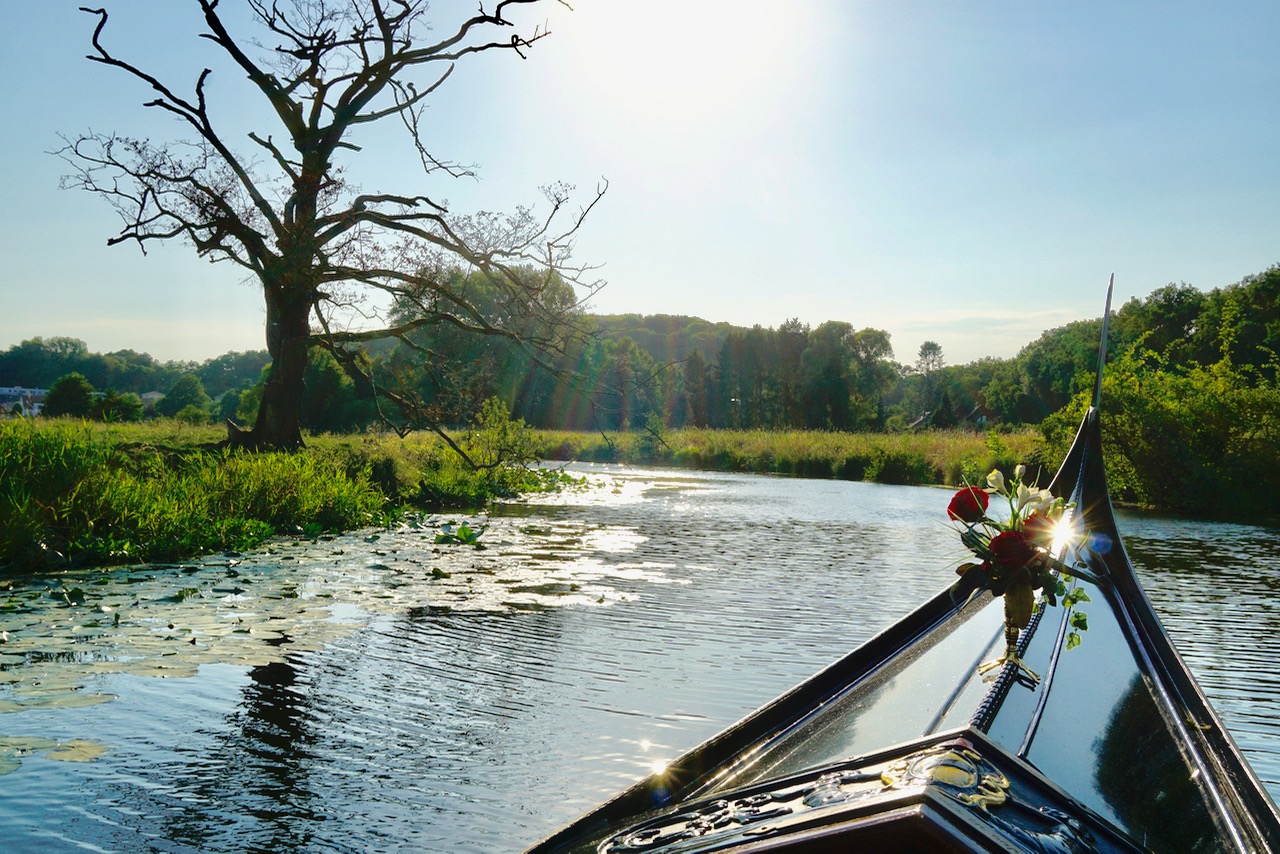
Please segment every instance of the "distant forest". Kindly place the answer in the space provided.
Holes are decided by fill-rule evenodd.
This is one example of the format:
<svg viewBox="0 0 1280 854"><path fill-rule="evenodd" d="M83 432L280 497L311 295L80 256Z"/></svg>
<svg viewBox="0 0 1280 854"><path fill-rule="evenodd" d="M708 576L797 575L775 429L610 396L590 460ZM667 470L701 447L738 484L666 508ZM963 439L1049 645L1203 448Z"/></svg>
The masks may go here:
<svg viewBox="0 0 1280 854"><path fill-rule="evenodd" d="M442 423L465 424L483 401L496 396L533 427L609 431L682 427L877 431L973 424L984 428L1040 424L1092 385L1101 319L1082 320L1045 332L1010 359L988 358L962 365L948 365L940 346L926 341L910 354L896 353L887 332L832 319L813 328L794 319L773 328L745 328L685 316L628 314L579 317L594 332L584 338L566 339L558 353L532 352L507 339L473 335L449 326L421 332L413 347L385 343L367 353L376 375L430 407ZM1275 390L1280 339L1280 271L1280 267L1206 293L1186 284L1171 284L1116 309L1110 328L1109 361L1130 357L1129 368L1179 378L1216 365L1245 389ZM51 387L63 376L79 373L94 391L128 395L179 390L188 417L251 419L267 355L264 351L228 353L204 362L164 362L131 350L92 354L77 338L28 339L0 354L0 386ZM308 372L305 426L314 431L349 431L366 427L382 416L395 419L373 389L359 389L326 351L316 348Z"/></svg>
<svg viewBox="0 0 1280 854"><path fill-rule="evenodd" d="M403 341L381 342L364 352L375 383L358 386L327 350L314 347L307 372L303 425L313 431L350 432L382 422L402 431L421 426L390 403L391 391L439 424L463 427L493 397L530 426L552 429L661 432L683 427L777 430L880 431L963 428L989 431L1039 425L1043 462L1060 460L1093 386L1101 317L1046 331L1010 359L989 358L950 366L938 344L924 341L913 354L896 354L887 332L834 320L812 327L793 319L776 326L745 328L678 315L582 315L567 311L568 326L589 333L557 336L536 330L552 347L532 351L512 339L479 336L449 325L419 329ZM1169 284L1112 312L1104 390L1109 473L1115 497L1198 515L1252 516L1273 514L1280 470L1280 266L1207 293L1185 284ZM24 341L0 354L0 386L50 388L45 412L123 421L164 414L192 421L232 418L246 424L255 416L267 353L233 352L202 362L163 362L131 350L91 354L81 340L59 337ZM527 310L494 302L490 310L509 329L535 323Z"/></svg>

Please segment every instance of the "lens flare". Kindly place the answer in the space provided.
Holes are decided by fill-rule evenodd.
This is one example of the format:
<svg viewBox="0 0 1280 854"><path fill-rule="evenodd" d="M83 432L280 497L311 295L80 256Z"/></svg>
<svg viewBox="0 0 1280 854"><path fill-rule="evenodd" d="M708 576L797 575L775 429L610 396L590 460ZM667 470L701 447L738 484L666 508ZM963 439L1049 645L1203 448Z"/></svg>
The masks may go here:
<svg viewBox="0 0 1280 854"><path fill-rule="evenodd" d="M1051 549L1051 554L1059 557L1067 546L1079 541L1079 532L1074 523L1073 514L1065 514L1058 521L1053 530L1053 537Z"/></svg>

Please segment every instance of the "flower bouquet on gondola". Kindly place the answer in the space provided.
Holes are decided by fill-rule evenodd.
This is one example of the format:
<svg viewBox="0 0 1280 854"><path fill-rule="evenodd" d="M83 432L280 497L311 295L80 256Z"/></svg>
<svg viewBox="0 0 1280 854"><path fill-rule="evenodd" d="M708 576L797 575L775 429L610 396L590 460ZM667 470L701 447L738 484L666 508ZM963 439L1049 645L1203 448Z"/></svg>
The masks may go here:
<svg viewBox="0 0 1280 854"><path fill-rule="evenodd" d="M998 469L988 474L986 489L967 485L953 496L948 507L948 517L962 525L959 531L961 541L980 561L961 564L956 570L963 578L977 572L978 587L1004 599L1006 649L1004 655L980 665L979 673L993 675L1006 663L1014 665L1035 684L1040 678L1023 663L1017 653L1018 637L1031 621L1038 591L1051 606L1061 597L1068 608L1088 599L1087 593L1078 586L1068 591L1062 575L1085 575L1064 565L1058 556L1073 535L1064 515L1070 505L1047 490L1025 484L1025 466L1018 465L1009 483ZM1066 640L1069 649L1081 642L1079 633L1087 628L1087 616L1076 608L1071 615L1071 630ZM992 495L1008 503L1008 519L997 519L990 515Z"/></svg>

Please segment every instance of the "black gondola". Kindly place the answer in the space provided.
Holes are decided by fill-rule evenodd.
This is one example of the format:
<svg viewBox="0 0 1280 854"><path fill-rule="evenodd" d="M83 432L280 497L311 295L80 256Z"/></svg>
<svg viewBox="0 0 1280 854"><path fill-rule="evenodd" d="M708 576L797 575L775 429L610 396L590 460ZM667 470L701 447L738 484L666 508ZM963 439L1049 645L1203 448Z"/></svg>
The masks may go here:
<svg viewBox="0 0 1280 854"><path fill-rule="evenodd" d="M1173 646L1136 578L1117 531L1100 451L1101 354L1094 400L1049 490L1070 502L1067 512L1083 535L1061 549L1059 561L1090 599L1084 640L1074 647L1072 612L1080 606L1042 600L1015 644L1022 666L1009 662L983 677L978 664L1000 655L1006 644L1005 607L970 574L842 659L530 849L534 852L875 851L1042 851L1046 852L1171 851L1280 852L1280 815Z"/></svg>

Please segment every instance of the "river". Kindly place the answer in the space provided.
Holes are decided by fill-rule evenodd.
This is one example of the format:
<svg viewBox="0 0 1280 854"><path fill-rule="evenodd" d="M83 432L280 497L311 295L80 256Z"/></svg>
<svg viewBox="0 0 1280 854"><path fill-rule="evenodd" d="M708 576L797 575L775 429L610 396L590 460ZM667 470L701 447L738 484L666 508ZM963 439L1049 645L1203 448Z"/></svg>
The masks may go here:
<svg viewBox="0 0 1280 854"><path fill-rule="evenodd" d="M278 543L255 554L211 556L179 566L85 570L37 583L12 585L0 617L0 851L518 851L837 658L950 582L964 551L944 518L948 493L937 489L579 464L592 487L497 507L484 517L424 516L393 530ZM1175 642L1273 796L1280 794L1280 686L1276 599L1280 578L1280 530L1121 514L1126 545ZM463 523L481 530L483 548L434 542Z"/></svg>

